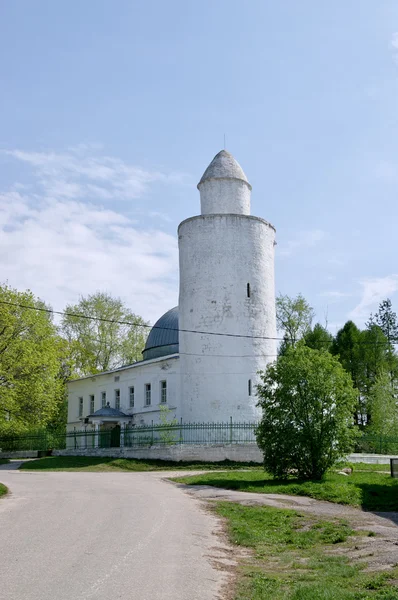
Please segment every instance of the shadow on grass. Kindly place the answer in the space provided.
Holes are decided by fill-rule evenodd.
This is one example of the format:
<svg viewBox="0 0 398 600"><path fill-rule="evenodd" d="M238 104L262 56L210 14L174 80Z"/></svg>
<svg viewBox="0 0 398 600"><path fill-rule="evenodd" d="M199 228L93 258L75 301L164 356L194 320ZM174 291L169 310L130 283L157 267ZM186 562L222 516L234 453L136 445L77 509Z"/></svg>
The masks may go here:
<svg viewBox="0 0 398 600"><path fill-rule="evenodd" d="M237 491L261 493L272 493L311 497L318 500L360 507L365 510L384 512L398 511L398 480L394 480L385 474L362 473L346 477L336 474L327 474L324 480L301 480L290 478L286 480L274 479L268 475L262 476L257 472L240 473L236 472L221 475L211 474L196 475L192 478L187 476L183 478L183 483L197 485L205 485ZM391 515L391 519L395 521L395 516Z"/></svg>
<svg viewBox="0 0 398 600"><path fill-rule="evenodd" d="M364 509L371 511L393 511L398 512L398 479L396 485L387 485L363 483L356 484L362 491L362 502L361 504ZM393 521L398 524L398 514L396 515L390 515Z"/></svg>
<svg viewBox="0 0 398 600"><path fill-rule="evenodd" d="M49 457L25 462L21 465L20 470L55 470L116 471L129 471L133 472L161 470L214 470L221 469L225 470L248 469L260 469L259 465L255 463L237 463L230 461L224 461L216 463L206 463L198 461L184 462L179 462L156 460L151 459L143 460L124 458L98 457L74 456L61 456L59 457Z"/></svg>

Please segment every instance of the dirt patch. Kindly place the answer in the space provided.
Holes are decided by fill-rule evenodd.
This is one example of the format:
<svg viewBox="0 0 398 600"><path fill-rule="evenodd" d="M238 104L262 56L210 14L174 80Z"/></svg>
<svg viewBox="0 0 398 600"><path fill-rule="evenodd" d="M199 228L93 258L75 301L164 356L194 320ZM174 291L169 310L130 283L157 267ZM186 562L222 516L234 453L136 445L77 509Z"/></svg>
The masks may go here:
<svg viewBox="0 0 398 600"><path fill-rule="evenodd" d="M252 552L248 549L242 546L240 547L231 545L227 531L226 521L217 515L217 527L212 531L217 538L217 545L210 548L211 553L205 555L214 568L227 574L227 580L222 586L218 600L234 600L237 586L238 576L238 565L245 561L250 560L252 556ZM213 508L210 502L204 501L201 505L202 510L211 514L214 519L215 514Z"/></svg>
<svg viewBox="0 0 398 600"><path fill-rule="evenodd" d="M347 506L317 500L307 497L272 494L262 494L219 489L211 486L190 486L182 484L176 484L187 493L204 501L227 501L234 502L249 506L258 506L265 505L280 508L292 509L319 517L346 519L352 529L358 532L358 536L353 537L344 547L329 549L330 554L344 554L354 561L363 562L367 564L366 570L371 571L388 570L398 565L398 512L373 513ZM223 530L223 536L227 535Z"/></svg>

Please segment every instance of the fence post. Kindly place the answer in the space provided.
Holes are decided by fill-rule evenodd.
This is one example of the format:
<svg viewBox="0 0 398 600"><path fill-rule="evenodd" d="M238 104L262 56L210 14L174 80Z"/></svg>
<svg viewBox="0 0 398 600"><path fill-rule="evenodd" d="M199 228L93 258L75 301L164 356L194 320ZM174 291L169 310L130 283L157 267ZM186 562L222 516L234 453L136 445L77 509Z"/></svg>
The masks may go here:
<svg viewBox="0 0 398 600"><path fill-rule="evenodd" d="M99 447L99 428L100 426L98 422L96 422L94 426L95 427L94 432L94 447L97 448Z"/></svg>
<svg viewBox="0 0 398 600"><path fill-rule="evenodd" d="M152 418L151 425L151 446L153 446L154 438L154 429L153 420Z"/></svg>
<svg viewBox="0 0 398 600"><path fill-rule="evenodd" d="M232 422L232 416L230 416L230 443L232 444L233 437Z"/></svg>
<svg viewBox="0 0 398 600"><path fill-rule="evenodd" d="M120 434L120 448L122 449L124 448L125 440L125 423L121 423Z"/></svg>

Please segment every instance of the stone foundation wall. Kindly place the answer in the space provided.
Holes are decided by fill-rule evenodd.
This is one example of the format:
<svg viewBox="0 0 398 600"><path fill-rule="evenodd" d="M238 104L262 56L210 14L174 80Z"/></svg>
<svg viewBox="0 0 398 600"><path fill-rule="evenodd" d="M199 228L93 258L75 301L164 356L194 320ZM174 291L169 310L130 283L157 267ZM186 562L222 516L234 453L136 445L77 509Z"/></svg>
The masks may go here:
<svg viewBox="0 0 398 600"><path fill-rule="evenodd" d="M83 449L53 450L52 455L57 456L83 456L125 458L164 460L178 462L200 461L211 462L217 462L228 460L239 462L251 462L262 464L263 458L260 449L254 444L217 444L195 445L184 444L180 445L158 446L134 448L111 448ZM398 458L398 456L367 454L351 454L346 460L355 463L362 462L370 464L388 464L391 458Z"/></svg>
<svg viewBox="0 0 398 600"><path fill-rule="evenodd" d="M35 451L31 450L27 451L16 451L2 452L0 449L0 458L3 459L15 459L34 458L38 458L45 454L44 453L40 453L40 451Z"/></svg>
<svg viewBox="0 0 398 600"><path fill-rule="evenodd" d="M262 454L256 444L249 444L235 444L225 445L221 444L191 445L186 444L178 445L158 446L134 448L112 448L53 450L53 455L58 456L80 456L117 457L141 459L153 459L180 462L196 461L217 462L225 460L229 460L239 462L253 462L261 464L263 459Z"/></svg>

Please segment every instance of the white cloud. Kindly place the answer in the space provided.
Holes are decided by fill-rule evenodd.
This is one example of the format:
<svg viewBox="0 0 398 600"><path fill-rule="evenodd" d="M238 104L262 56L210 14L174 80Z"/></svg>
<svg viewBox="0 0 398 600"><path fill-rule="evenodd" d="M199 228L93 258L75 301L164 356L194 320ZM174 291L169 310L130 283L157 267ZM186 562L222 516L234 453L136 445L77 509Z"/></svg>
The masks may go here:
<svg viewBox="0 0 398 600"><path fill-rule="evenodd" d="M359 303L349 314L349 318L361 320L368 318L371 312L378 308L381 301L394 294L398 289L398 275L394 274L385 277L364 279L360 282L362 289L362 297Z"/></svg>
<svg viewBox="0 0 398 600"><path fill-rule="evenodd" d="M64 153L48 152L29 152L18 150L4 151L5 154L31 166L34 170L34 175L42 191L49 197L74 199L84 197L103 200L113 199L128 200L142 196L152 182L175 183L181 181L184 176L180 173L163 173L159 171L151 171L129 164L118 158L91 152L91 148L87 146L79 146Z"/></svg>
<svg viewBox="0 0 398 600"><path fill-rule="evenodd" d="M393 51L393 60L398 63L398 32L394 32L392 36L392 38L390 42L390 45Z"/></svg>
<svg viewBox="0 0 398 600"><path fill-rule="evenodd" d="M90 148L80 147L66 153L28 153L17 150L7 153L28 165L40 186L31 186L18 182L9 190L0 192L0 263L1 281L21 290L29 288L56 310L62 310L66 304L76 302L80 296L103 289L120 298L135 312L152 321L177 303L178 281L178 251L176 237L148 226L144 230L129 216L94 203L94 197L102 201L108 198L134 198L144 193L153 181L171 182L174 177L128 165L119 159L105 156L89 156Z"/></svg>
<svg viewBox="0 0 398 600"><path fill-rule="evenodd" d="M381 160L376 164L375 171L375 175L377 179L385 180L387 182L395 182L397 179L397 166L393 162L385 160Z"/></svg>
<svg viewBox="0 0 398 600"><path fill-rule="evenodd" d="M343 266L344 266L345 262L341 259L335 256L326 259L326 261L329 265L338 267Z"/></svg>
<svg viewBox="0 0 398 600"><path fill-rule="evenodd" d="M313 247L328 237L327 233L318 229L313 230L303 231L298 233L295 239L291 240L284 244L282 243L278 250L278 254L281 256L286 257L290 256L295 253L305 249Z"/></svg>
<svg viewBox="0 0 398 600"><path fill-rule="evenodd" d="M325 291L320 293L319 295L323 297L326 297L337 300L343 298L352 296L352 293L341 292L337 290L328 290L330 291Z"/></svg>

